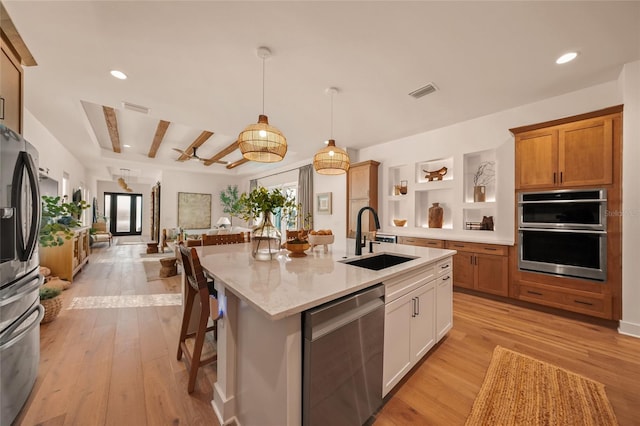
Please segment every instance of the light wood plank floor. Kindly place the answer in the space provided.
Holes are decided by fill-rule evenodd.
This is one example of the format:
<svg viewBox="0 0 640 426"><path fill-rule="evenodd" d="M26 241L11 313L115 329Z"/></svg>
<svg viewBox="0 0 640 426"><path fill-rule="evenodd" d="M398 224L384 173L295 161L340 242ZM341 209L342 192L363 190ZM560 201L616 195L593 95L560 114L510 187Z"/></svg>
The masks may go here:
<svg viewBox="0 0 640 426"><path fill-rule="evenodd" d="M33 393L15 423L21 425L218 425L210 403L216 372L216 363L202 367L194 394L186 393L187 376L184 364L175 358L181 307L177 306L152 307L70 310L64 309L56 320L41 327L41 358L39 375ZM495 345L500 345L557 365L603 383L621 426L640 425L640 340L619 334L614 330L461 293L454 293L454 327L449 334L391 395L376 417L375 426L436 425L463 425L482 382ZM101 244L95 248L88 264L64 295L66 308L74 297L179 293L179 277L147 282L139 253L144 251L144 245L108 246Z"/></svg>

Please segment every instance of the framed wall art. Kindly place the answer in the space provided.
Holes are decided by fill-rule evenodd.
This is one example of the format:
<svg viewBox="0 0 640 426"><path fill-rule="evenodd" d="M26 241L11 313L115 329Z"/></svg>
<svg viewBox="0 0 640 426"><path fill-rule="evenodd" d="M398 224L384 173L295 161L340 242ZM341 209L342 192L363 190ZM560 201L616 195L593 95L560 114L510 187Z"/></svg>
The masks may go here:
<svg viewBox="0 0 640 426"><path fill-rule="evenodd" d="M178 192L178 227L185 229L207 229L211 228L211 204L212 198L211 194Z"/></svg>
<svg viewBox="0 0 640 426"><path fill-rule="evenodd" d="M320 193L316 194L316 209L319 214L332 214L332 195L331 191L326 193Z"/></svg>

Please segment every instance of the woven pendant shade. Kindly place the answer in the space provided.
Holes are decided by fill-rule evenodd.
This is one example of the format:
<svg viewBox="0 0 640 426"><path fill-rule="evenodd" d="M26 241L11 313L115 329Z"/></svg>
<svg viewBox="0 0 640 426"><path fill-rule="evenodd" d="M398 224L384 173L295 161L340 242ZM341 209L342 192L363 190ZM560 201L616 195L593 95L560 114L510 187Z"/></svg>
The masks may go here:
<svg viewBox="0 0 640 426"><path fill-rule="evenodd" d="M258 123L247 126L239 135L238 140L239 148L245 158L251 161L271 163L281 161L284 157L287 151L287 144L286 139L281 131L274 127L269 125L267 115L259 115Z"/></svg>
<svg viewBox="0 0 640 426"><path fill-rule="evenodd" d="M342 174L348 171L350 166L350 162L349 157L345 150L335 146L335 140L330 139L328 145L324 148L320 150L315 154L313 162L314 168L319 174L332 175Z"/></svg>

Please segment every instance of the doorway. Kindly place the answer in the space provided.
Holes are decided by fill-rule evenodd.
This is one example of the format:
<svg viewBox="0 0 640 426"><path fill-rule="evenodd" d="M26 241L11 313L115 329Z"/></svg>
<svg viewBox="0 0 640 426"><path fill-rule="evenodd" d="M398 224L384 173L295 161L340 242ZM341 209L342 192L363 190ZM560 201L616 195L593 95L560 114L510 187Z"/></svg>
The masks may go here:
<svg viewBox="0 0 640 426"><path fill-rule="evenodd" d="M114 236L141 235L142 231L142 194L133 194L111 193L105 192L104 197L105 215L109 220L109 225L110 231Z"/></svg>

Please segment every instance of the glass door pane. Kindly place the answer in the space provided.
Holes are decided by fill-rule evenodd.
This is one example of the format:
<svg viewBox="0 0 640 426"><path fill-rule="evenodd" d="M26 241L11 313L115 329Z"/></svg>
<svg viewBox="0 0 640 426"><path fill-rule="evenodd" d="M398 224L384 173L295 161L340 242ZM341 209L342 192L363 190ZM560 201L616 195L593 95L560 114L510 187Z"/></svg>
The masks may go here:
<svg viewBox="0 0 640 426"><path fill-rule="evenodd" d="M126 233L130 232L131 228L131 200L129 195L118 195L116 201L116 232L121 233Z"/></svg>
<svg viewBox="0 0 640 426"><path fill-rule="evenodd" d="M136 199L136 224L135 229L137 233L141 233L142 229L142 196L137 194Z"/></svg>

